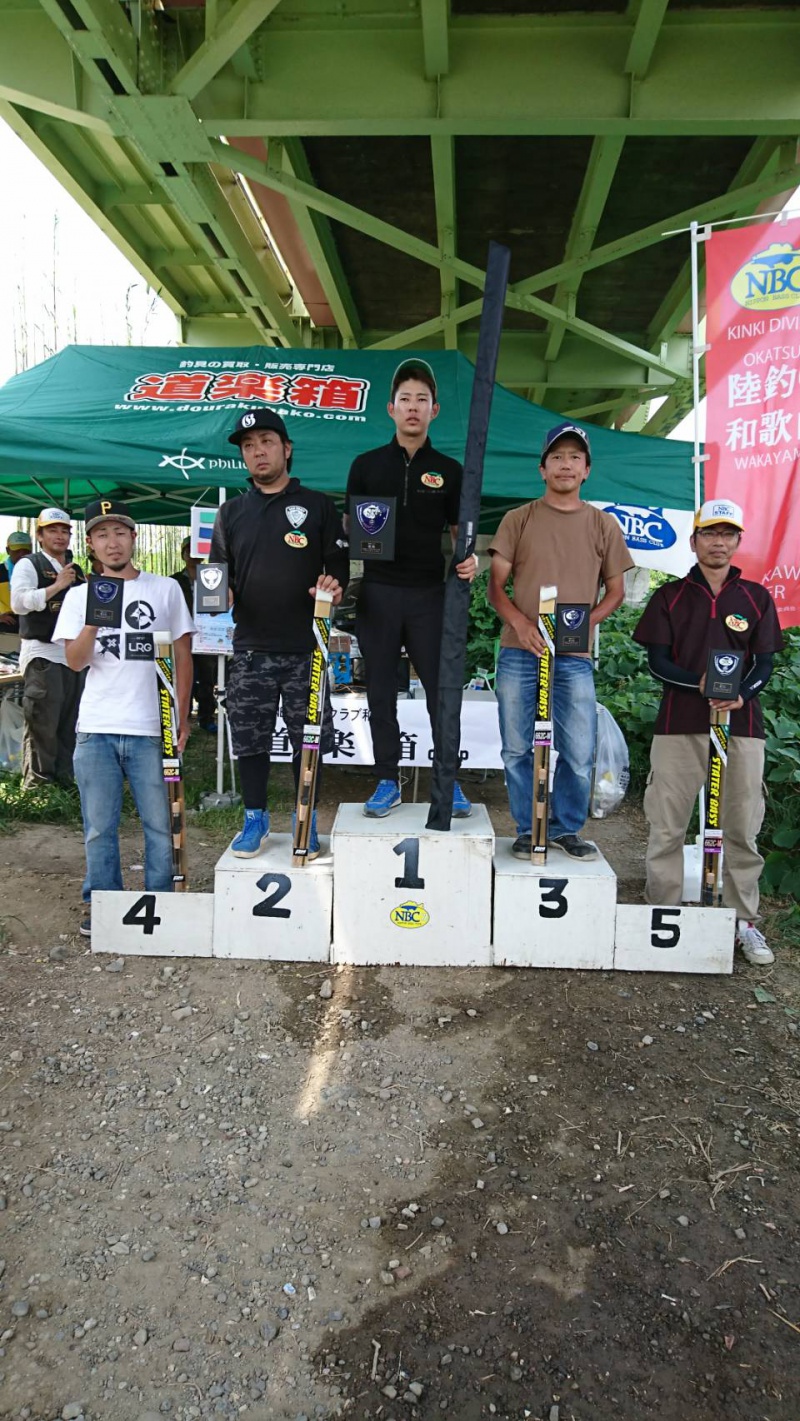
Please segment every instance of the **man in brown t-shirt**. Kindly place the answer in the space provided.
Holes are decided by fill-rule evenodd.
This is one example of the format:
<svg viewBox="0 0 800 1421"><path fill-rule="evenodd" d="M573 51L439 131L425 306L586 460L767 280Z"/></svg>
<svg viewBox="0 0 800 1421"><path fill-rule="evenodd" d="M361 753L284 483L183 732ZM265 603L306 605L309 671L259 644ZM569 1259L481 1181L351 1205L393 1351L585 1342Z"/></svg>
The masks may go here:
<svg viewBox="0 0 800 1421"><path fill-rule="evenodd" d="M564 422L547 432L539 468L546 489L542 497L506 514L490 546L492 564L488 598L504 622L496 681L502 748L511 811L518 829L512 853L519 858L530 859L533 804L533 739L539 658L545 648L537 626L540 587L556 585L559 601L589 603L592 629L620 606L624 595L624 572L634 565L616 519L581 501L581 486L589 475L592 451L584 428ZM577 654L555 657L553 688L554 745L558 755L550 804L548 843L577 859L597 856L596 847L578 836L588 814L596 729L596 706L591 657ZM513 580L513 601L505 590L510 576ZM601 582L606 590L598 602Z"/></svg>

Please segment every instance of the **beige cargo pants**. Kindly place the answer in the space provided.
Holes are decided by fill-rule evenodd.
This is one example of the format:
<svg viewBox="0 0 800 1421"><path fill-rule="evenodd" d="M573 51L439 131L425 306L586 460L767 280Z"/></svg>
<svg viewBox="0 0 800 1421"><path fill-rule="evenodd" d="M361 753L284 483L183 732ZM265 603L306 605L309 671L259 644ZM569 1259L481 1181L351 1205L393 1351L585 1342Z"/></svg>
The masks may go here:
<svg viewBox="0 0 800 1421"><path fill-rule="evenodd" d="M681 904L683 873L683 846L694 803L706 779L708 760L708 736L701 734L655 735L651 749L651 768L644 796L644 809L650 828L646 860L646 899L653 904ZM758 884L763 862L756 843L764 815L764 792L763 788L764 740L731 736L723 795L722 824L724 833L723 904L736 910L737 917L752 920L758 916L759 897Z"/></svg>

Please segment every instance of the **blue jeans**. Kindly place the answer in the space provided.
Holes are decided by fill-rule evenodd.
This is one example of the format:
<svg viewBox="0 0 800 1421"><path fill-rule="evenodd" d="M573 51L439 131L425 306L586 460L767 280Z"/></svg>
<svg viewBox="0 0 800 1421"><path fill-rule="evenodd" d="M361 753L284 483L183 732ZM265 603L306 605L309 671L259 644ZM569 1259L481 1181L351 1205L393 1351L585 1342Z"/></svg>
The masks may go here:
<svg viewBox="0 0 800 1421"><path fill-rule="evenodd" d="M74 773L79 788L84 826L87 872L82 894L84 902L91 902L91 891L123 889L118 833L122 807L123 779L127 778L143 828L145 844L145 888L151 892L173 891L173 870L168 798L162 770L161 736L125 736L95 733L78 733L74 758Z"/></svg>
<svg viewBox="0 0 800 1421"><path fill-rule="evenodd" d="M597 719L592 663L587 659L559 655L555 660L553 688L554 747L558 753L551 798L548 834L553 837L576 833L582 828L588 815ZM496 682L502 750L511 812L516 822L518 834L530 834L532 830L533 798L533 742L538 675L538 659L523 648L501 648L498 660Z"/></svg>

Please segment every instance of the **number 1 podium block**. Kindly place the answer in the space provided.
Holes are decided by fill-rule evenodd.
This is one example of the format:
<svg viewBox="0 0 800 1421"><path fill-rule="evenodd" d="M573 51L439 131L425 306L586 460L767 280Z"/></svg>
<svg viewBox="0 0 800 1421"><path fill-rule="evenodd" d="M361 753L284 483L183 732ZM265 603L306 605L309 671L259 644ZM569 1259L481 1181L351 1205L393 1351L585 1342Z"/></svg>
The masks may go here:
<svg viewBox="0 0 800 1421"><path fill-rule="evenodd" d="M449 833L425 828L427 804L405 804L381 820L364 816L363 805L342 804L337 812L332 838L335 863L333 962L366 965L490 966L491 962L491 911L493 832L485 806L475 805L470 819L453 819Z"/></svg>
<svg viewBox="0 0 800 1421"><path fill-rule="evenodd" d="M237 858L227 849L216 864L213 955L219 958L325 962L330 960L333 869L327 839L321 838L321 856L304 867L292 867L292 836L288 834L271 834L259 855L251 859Z"/></svg>
<svg viewBox="0 0 800 1421"><path fill-rule="evenodd" d="M696 907L619 905L617 912L616 944L614 965L618 970L717 974L730 974L733 969L735 910L716 907Z"/></svg>
<svg viewBox="0 0 800 1421"><path fill-rule="evenodd" d="M546 865L540 867L511 856L512 839L497 839L494 867L494 928L493 961L495 966L585 969L609 969L613 967L616 906L616 876L602 855L590 861L572 859L559 850L548 850Z"/></svg>

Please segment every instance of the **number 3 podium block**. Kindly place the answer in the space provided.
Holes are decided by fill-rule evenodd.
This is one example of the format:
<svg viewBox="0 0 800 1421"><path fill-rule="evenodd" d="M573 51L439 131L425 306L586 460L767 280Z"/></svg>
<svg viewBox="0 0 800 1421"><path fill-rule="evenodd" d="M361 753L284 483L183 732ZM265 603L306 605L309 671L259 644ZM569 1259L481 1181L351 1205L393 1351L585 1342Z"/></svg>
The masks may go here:
<svg viewBox="0 0 800 1421"><path fill-rule="evenodd" d="M730 974L733 969L735 910L716 907L694 907L619 905L617 912L615 966L618 970L718 974Z"/></svg>
<svg viewBox="0 0 800 1421"><path fill-rule="evenodd" d="M489 966L491 962L491 910L493 831L485 806L475 805L471 819L453 819L450 832L426 830L427 804L404 804L383 819L366 818L362 805L343 804L338 810L332 838L335 861L333 959L336 963L447 966Z"/></svg>
<svg viewBox="0 0 800 1421"><path fill-rule="evenodd" d="M213 954L217 958L264 959L291 961L328 961L330 957L333 869L326 839L321 840L322 856L303 867L292 867L292 839L290 834L271 834L260 854L254 859L237 859L228 848L216 864Z"/></svg>
<svg viewBox="0 0 800 1421"><path fill-rule="evenodd" d="M209 893L162 893L110 891L92 893L91 926L91 953L112 953L116 955L182 957L210 957L212 950L212 927L214 915L214 895Z"/></svg>
<svg viewBox="0 0 800 1421"><path fill-rule="evenodd" d="M511 856L512 839L498 839L494 865L494 929L493 962L497 966L586 969L609 969L613 967L616 902L616 876L602 855L590 861L573 860L559 850L548 850L546 865L540 867Z"/></svg>

